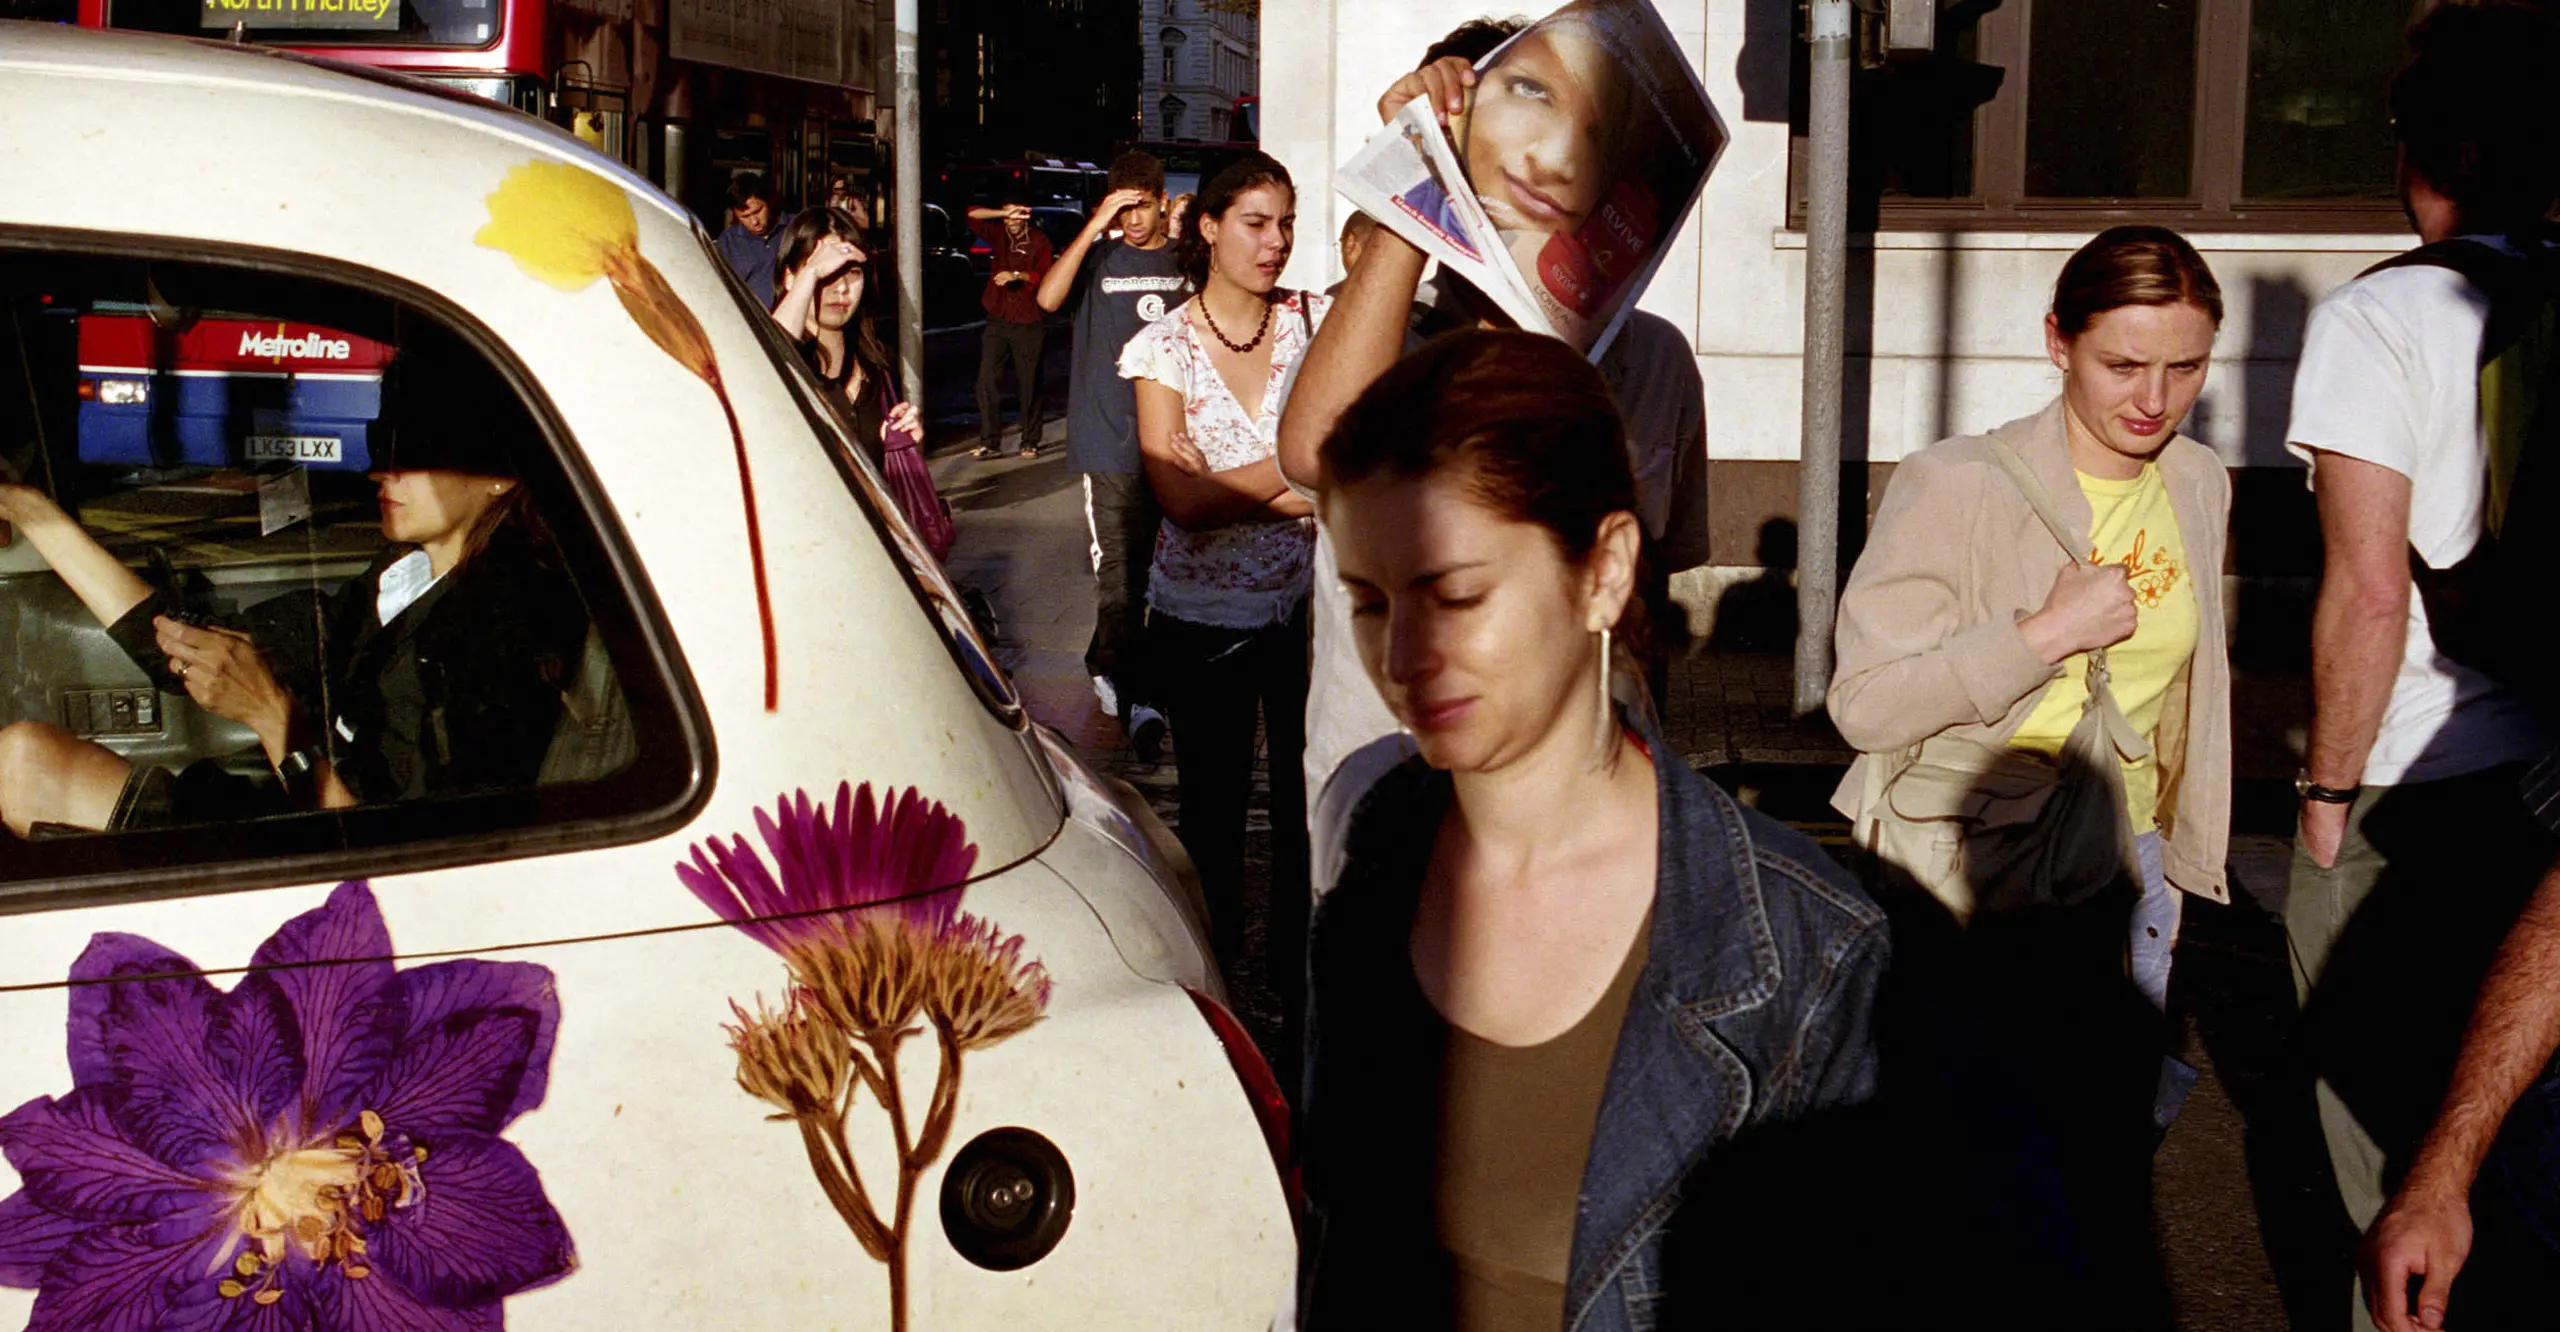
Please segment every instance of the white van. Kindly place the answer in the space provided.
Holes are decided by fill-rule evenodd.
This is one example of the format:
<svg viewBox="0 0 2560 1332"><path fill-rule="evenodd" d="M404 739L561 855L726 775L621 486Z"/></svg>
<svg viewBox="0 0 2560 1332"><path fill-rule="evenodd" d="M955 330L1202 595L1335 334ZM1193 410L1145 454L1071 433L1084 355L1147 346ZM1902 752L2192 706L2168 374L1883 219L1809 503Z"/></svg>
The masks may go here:
<svg viewBox="0 0 2560 1332"><path fill-rule="evenodd" d="M1285 1302L1294 1256L1279 1090L1231 1014L1159 824L1033 727L951 590L794 353L743 296L692 221L639 178L540 123L462 97L249 48L0 22L0 609L0 1299L0 1322L42 1329L1265 1328Z"/></svg>

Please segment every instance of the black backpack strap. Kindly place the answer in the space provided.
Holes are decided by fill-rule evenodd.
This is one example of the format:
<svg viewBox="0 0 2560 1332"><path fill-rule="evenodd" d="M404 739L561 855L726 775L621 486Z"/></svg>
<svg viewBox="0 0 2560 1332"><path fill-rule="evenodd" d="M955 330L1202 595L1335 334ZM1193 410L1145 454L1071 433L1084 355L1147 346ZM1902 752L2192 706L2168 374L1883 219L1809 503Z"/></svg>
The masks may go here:
<svg viewBox="0 0 2560 1332"><path fill-rule="evenodd" d="M2560 414L2550 389L2560 385L2560 367L2535 358L2522 358L2502 373L2544 376L2543 400L2507 447L2512 450L2501 480L2498 441L2491 440L2488 506L2481 541L2449 568L2435 569L2411 546L2408 561L2414 591L2426 610L2431 637L2440 653L2520 691L2546 716L2560 717L2560 699L2536 633L2517 613L2541 599L2544 573L2559 549L2551 540L2560 506L2548 469L2560 464ZM2430 266L2454 270L2485 296L2489 305L2478 360L2485 381L2489 368L2538 334L2548 341L2547 321L2560 301L2560 252L2549 227L2513 235L2505 246L2474 239L2454 239L2421 247L2366 270L2370 273L2399 267Z"/></svg>

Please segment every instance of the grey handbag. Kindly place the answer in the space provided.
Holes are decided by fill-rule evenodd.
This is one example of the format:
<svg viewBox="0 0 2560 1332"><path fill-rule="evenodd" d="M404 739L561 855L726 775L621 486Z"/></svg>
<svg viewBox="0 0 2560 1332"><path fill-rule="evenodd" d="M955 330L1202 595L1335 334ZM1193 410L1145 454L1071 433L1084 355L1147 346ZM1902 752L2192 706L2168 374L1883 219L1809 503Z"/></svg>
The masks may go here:
<svg viewBox="0 0 2560 1332"><path fill-rule="evenodd" d="M2127 809L2122 765L2149 757L2153 747L2135 731L2112 693L2104 648L2086 653L2088 699L2058 758L1939 734L1902 750L1871 756L1855 837L1883 868L1912 881L1943 903L1960 923L1980 912L2005 912L2084 902L2121 883L2140 884L2139 862ZM2073 532L2042 485L2003 440L1985 438L1991 454L2075 564L2085 565L2086 538Z"/></svg>

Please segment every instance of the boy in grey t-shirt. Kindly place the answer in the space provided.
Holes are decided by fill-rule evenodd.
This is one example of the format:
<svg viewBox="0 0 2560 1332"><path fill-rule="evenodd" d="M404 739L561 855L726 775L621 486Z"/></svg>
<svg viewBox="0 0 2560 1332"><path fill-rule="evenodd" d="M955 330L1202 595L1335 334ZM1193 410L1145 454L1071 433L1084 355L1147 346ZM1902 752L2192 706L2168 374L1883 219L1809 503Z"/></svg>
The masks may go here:
<svg viewBox="0 0 2560 1332"><path fill-rule="evenodd" d="M1165 722L1153 705L1144 659L1145 593L1161 515L1144 475L1136 436L1134 391L1117 370L1120 351L1139 331L1187 298L1191 285L1182 276L1163 223L1163 166L1153 155L1133 150L1113 160L1107 182L1110 192L1072 243L1057 256L1035 295L1044 311L1074 306L1067 431L1069 461L1082 475L1096 579L1096 626L1085 657L1099 703L1117 717L1139 757L1152 761L1161 753Z"/></svg>

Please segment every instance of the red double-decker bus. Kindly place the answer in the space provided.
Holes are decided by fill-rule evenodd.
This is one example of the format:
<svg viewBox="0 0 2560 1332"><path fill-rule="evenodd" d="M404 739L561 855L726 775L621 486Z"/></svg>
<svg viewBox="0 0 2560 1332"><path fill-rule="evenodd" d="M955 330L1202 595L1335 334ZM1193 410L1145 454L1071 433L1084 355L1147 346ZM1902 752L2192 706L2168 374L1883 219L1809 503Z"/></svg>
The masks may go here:
<svg viewBox="0 0 2560 1332"><path fill-rule="evenodd" d="M748 169L768 174L788 208L823 199L831 176L849 177L858 193L878 193L870 84L872 4L867 0L765 0L763 21L740 25L740 10L725 0L671 0L644 22L631 0L77 0L81 26L233 38L422 77L552 120L647 175L716 225L728 178Z"/></svg>
<svg viewBox="0 0 2560 1332"><path fill-rule="evenodd" d="M556 66L550 28L552 0L79 0L79 23L86 27L131 29L210 37L232 36L365 65L420 75L537 114L545 112Z"/></svg>

